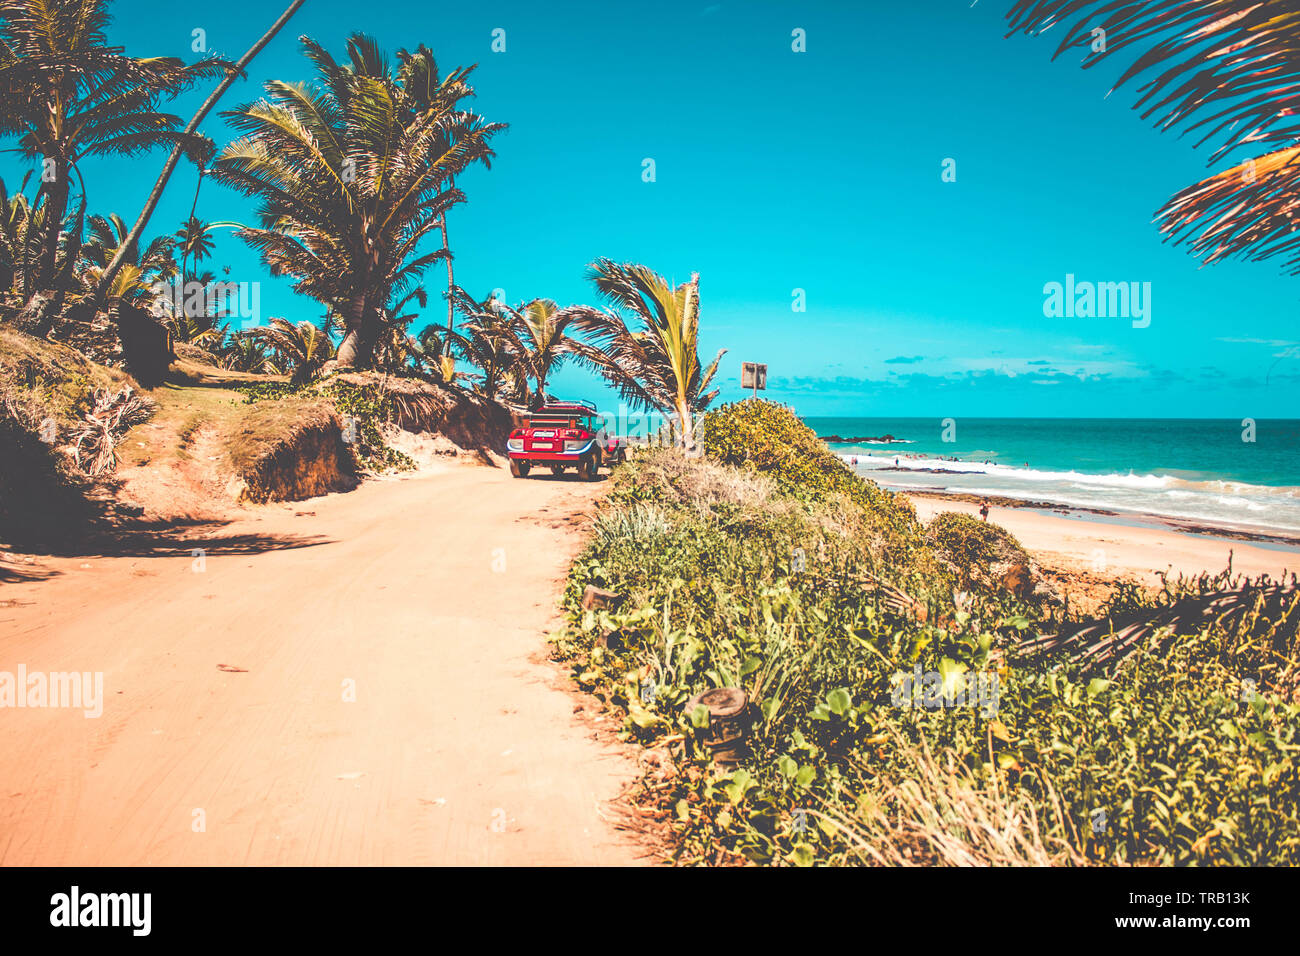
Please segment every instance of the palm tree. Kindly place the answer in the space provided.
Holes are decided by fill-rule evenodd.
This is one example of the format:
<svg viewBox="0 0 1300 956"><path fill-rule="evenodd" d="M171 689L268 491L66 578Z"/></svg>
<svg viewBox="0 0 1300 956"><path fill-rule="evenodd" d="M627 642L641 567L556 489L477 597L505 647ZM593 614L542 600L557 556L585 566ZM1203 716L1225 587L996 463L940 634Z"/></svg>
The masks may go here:
<svg viewBox="0 0 1300 956"><path fill-rule="evenodd" d="M296 385L310 381L334 355L333 344L328 336L320 327L305 321L294 324L282 318L272 317L269 326L250 329L244 334L275 354L281 368L291 374L291 379Z"/></svg>
<svg viewBox="0 0 1300 956"><path fill-rule="evenodd" d="M211 254L216 245L208 234L217 226L203 222L192 214L174 235L175 246L181 253L181 277L183 282L189 282L188 262L192 259L196 267Z"/></svg>
<svg viewBox="0 0 1300 956"><path fill-rule="evenodd" d="M41 231L44 206L33 209L25 194L21 190L11 196L4 181L0 177L0 295L6 299L6 306L17 305L13 300L24 272L26 257L24 252L31 236Z"/></svg>
<svg viewBox="0 0 1300 956"><path fill-rule="evenodd" d="M170 236L159 236L145 248L143 255L130 254L107 291L106 298L110 308L123 304L145 309L158 297L158 287L176 275L176 264L173 257L174 242ZM96 215L90 218L87 239L80 249L82 266L81 279L86 295L99 283L106 265L114 258L125 241L128 231L124 221L116 213L105 217Z"/></svg>
<svg viewBox="0 0 1300 956"><path fill-rule="evenodd" d="M133 156L158 146L178 144L180 117L158 111L159 104L175 97L204 77L224 72L223 61L207 57L189 66L173 57L136 58L108 45L105 32L110 21L106 0L11 0L4 4L0 30L0 136L16 138L19 153L42 163L43 176L34 205L45 204L44 228L29 284L29 298L41 289L55 288L56 279L68 274L58 266L60 242L71 192L71 180L81 160L93 156Z"/></svg>
<svg viewBox="0 0 1300 956"><path fill-rule="evenodd" d="M220 321L230 315L225 309L225 291L221 285L214 284L215 276L209 271L190 278L192 284L188 293L182 285L180 298L172 297L168 314L162 321L175 340L197 345L219 354L229 334L229 323ZM130 271L127 266L122 272Z"/></svg>
<svg viewBox="0 0 1300 956"><path fill-rule="evenodd" d="M455 367L455 357L451 350L451 342L446 332L431 324L419 332L415 337L414 356L416 362L436 380L448 384L453 384L459 379L467 378L466 373L457 371Z"/></svg>
<svg viewBox="0 0 1300 956"><path fill-rule="evenodd" d="M1122 53L1132 60L1115 87L1142 78L1137 107L1161 129L1180 126L1201 136L1196 145L1214 143L1210 165L1245 147L1265 150L1179 192L1155 214L1162 232L1176 244L1189 243L1191 253L1210 263L1234 256L1257 261L1284 255L1287 272L1300 275L1300 234L1295 217L1300 211L1300 80L1300 11L1293 0L1215 0L1199 3L1166 0L1144 3L1118 3L1111 0L1018 0L1007 15L1012 31L1034 35L1059 26L1064 32L1055 56L1072 49L1086 49L1085 68Z"/></svg>
<svg viewBox="0 0 1300 956"><path fill-rule="evenodd" d="M315 88L279 82L266 83L266 98L225 114L243 136L224 150L213 165L212 176L261 202L261 226L240 231L275 274L294 276L296 290L318 300L341 315L346 331L337 357L341 367L366 366L382 327L382 308L408 292L428 266L448 256L446 249L420 254L421 242L439 226L447 210L465 197L446 183L471 163L490 159L489 138L501 128L459 108L459 101L472 93L466 68L441 77L431 52L422 45L413 52L398 51L395 71L371 38L356 33L348 39L348 61L340 65L314 40L302 38L305 53L316 67L319 83Z"/></svg>
<svg viewBox="0 0 1300 956"><path fill-rule="evenodd" d="M522 370L525 393L527 378L533 374L528 351L515 330L514 316L492 295L481 301L475 300L458 286L453 286L451 296L456 308L465 318L459 331L447 330L443 334L450 349L483 373L479 389L488 399L495 399L505 383L512 385L507 396L513 399L526 398L517 388L519 380L513 374Z"/></svg>
<svg viewBox="0 0 1300 956"><path fill-rule="evenodd" d="M562 312L556 302L550 299L538 298L509 311L519 338L528 354L528 364L536 383L536 396L539 401L546 401L545 388L551 372L559 367L567 356L575 352L574 342L565 333L575 314Z"/></svg>
<svg viewBox="0 0 1300 956"><path fill-rule="evenodd" d="M262 344L258 339L247 334L236 334L231 336L219 347L218 354L221 367L229 370L253 373L267 373L271 371L269 357Z"/></svg>
<svg viewBox="0 0 1300 956"><path fill-rule="evenodd" d="M571 306L560 313L589 339L573 350L579 360L598 371L630 402L675 416L679 425L683 447L693 447L692 412L706 408L719 391L705 392L715 375L725 349L720 350L706 369L701 367L698 351L699 315L699 275L694 272L688 282L676 286L643 265L617 263L602 257L589 266L588 276L610 307Z"/></svg>
<svg viewBox="0 0 1300 956"><path fill-rule="evenodd" d="M408 313L404 311L410 303L415 302L422 308L427 305L427 292L418 286L396 303L381 310L381 331L374 346L373 361L375 368L391 373L409 374L420 365L422 357L419 344L407 334L406 329L418 316L415 312Z"/></svg>

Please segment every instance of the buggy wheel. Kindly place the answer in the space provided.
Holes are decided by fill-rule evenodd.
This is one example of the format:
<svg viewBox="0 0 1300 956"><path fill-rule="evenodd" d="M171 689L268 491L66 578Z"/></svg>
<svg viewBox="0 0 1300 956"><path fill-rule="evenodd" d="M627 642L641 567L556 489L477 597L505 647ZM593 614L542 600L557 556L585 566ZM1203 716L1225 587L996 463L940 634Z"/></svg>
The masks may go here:
<svg viewBox="0 0 1300 956"><path fill-rule="evenodd" d="M510 470L513 477L520 478L527 477L531 466L529 462L525 460L512 458L510 461Z"/></svg>
<svg viewBox="0 0 1300 956"><path fill-rule="evenodd" d="M588 481L593 481L598 479L599 475L599 458L595 453L587 455L579 464L578 469L578 474L581 480Z"/></svg>
<svg viewBox="0 0 1300 956"><path fill-rule="evenodd" d="M553 464L549 466L553 476L560 477L563 475L565 468L564 464Z"/></svg>

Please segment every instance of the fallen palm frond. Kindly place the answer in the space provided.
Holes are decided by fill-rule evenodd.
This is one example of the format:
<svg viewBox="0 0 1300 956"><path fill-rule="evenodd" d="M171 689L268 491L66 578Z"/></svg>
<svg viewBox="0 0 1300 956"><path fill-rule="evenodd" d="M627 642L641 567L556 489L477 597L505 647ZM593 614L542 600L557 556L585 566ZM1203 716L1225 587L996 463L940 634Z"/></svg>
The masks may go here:
<svg viewBox="0 0 1300 956"><path fill-rule="evenodd" d="M152 400L135 394L131 386L118 391L99 389L95 390L93 410L84 416L84 421L75 434L73 444L75 462L82 471L96 477L116 467L115 448L122 438L131 428L146 421L152 416L156 406Z"/></svg>
<svg viewBox="0 0 1300 956"><path fill-rule="evenodd" d="M812 573L807 576L814 591L838 591L851 588L868 592L876 598L880 607L900 617L913 618L922 622L928 620L928 609L925 603L913 597L897 587L886 582L867 572L859 571L851 575L833 577Z"/></svg>
<svg viewBox="0 0 1300 956"><path fill-rule="evenodd" d="M1160 654L1175 636L1193 634L1210 627L1232 632L1253 629L1256 624L1264 624L1274 647L1285 655L1287 646L1294 644L1300 612L1300 590L1293 575L1290 583L1244 582L1235 588L1179 597L1166 607L1142 609L1076 622L1060 629L1059 633L1042 635L1017 645L1014 653L1019 660L1056 656L1064 663L1110 674L1141 650Z"/></svg>

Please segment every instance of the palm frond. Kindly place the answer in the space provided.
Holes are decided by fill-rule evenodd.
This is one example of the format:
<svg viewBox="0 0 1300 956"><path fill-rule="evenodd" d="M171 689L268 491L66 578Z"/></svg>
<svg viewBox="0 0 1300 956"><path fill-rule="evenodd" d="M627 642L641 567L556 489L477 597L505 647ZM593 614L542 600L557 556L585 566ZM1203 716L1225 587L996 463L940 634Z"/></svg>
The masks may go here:
<svg viewBox="0 0 1300 956"><path fill-rule="evenodd" d="M1255 261L1282 257L1286 273L1300 274L1300 247L1297 243L1295 214L1300 202L1300 185L1294 149L1300 138L1300 9L1293 0L1018 0L1008 14L1010 32L1036 35L1056 29L1062 35L1055 56L1083 49L1085 69L1121 56L1128 63L1111 90L1138 83L1137 109L1160 130L1175 129L1197 136L1195 146L1211 145L1210 165L1246 148L1257 154L1180 192L1155 214L1165 237L1209 263L1232 257Z"/></svg>

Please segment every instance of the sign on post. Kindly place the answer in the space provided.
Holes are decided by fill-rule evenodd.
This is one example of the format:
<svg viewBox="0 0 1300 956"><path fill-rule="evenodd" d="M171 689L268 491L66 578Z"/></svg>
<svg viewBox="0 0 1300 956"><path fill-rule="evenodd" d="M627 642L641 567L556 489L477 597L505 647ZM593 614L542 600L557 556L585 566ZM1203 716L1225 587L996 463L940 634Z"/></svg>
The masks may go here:
<svg viewBox="0 0 1300 956"><path fill-rule="evenodd" d="M757 396L757 390L766 390L767 365L762 363L744 362L742 366L742 388L752 388L755 399Z"/></svg>

